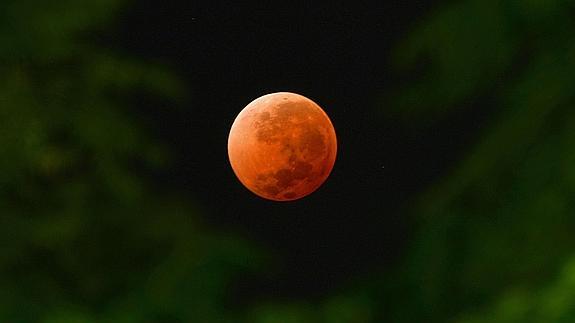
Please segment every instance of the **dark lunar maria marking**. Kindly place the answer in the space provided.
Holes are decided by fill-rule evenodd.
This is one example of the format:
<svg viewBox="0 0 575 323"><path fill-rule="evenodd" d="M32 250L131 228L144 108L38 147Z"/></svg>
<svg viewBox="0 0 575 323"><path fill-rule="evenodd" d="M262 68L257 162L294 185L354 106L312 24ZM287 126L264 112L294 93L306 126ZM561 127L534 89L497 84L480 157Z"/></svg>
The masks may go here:
<svg viewBox="0 0 575 323"><path fill-rule="evenodd" d="M274 177L277 181L277 187L281 190L289 187L293 185L298 181L305 179L310 176L313 166L308 163L300 161L296 161L294 164L294 169L280 169L275 173Z"/></svg>

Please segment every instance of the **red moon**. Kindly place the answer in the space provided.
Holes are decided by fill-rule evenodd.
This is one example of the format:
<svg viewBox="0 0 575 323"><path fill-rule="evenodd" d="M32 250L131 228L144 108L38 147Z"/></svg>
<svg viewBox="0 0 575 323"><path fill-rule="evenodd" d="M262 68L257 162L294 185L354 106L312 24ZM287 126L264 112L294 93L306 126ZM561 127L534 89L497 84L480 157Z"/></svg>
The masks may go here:
<svg viewBox="0 0 575 323"><path fill-rule="evenodd" d="M313 101L301 95L287 92L278 92L259 97L247 105L237 116L231 128L228 139L228 154L232 169L243 185L258 196L275 201L287 201L299 199L315 191L328 177L335 162L337 150L337 142L334 128L327 114Z"/></svg>

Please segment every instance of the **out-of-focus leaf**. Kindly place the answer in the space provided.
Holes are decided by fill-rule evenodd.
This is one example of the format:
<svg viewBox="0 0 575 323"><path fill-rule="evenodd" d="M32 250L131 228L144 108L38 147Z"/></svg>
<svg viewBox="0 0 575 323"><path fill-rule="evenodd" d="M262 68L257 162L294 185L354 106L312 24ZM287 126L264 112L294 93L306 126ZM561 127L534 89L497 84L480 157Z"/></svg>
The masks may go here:
<svg viewBox="0 0 575 323"><path fill-rule="evenodd" d="M510 62L517 53L517 40L513 37L509 20L505 19L504 7L501 1L488 1L472 0L458 2L439 12L422 23L398 48L394 54L395 65L405 70L418 64L421 60L429 64L417 83L409 85L397 98L393 105L397 113L415 118L423 118L430 115L435 117L444 113L455 104L473 93L493 86L509 67Z"/></svg>
<svg viewBox="0 0 575 323"><path fill-rule="evenodd" d="M0 5L0 39L3 45L0 50L0 57L10 62L17 62L23 59L46 62L65 57L69 57L83 54L78 38L85 35L89 28L100 26L111 18L124 1L118 0L84 1L80 2L68 0L53 1L45 2L33 0L13 1L3 1Z"/></svg>
<svg viewBox="0 0 575 323"><path fill-rule="evenodd" d="M484 128L476 144L470 146L459 164L418 199L410 204L409 211L419 223L415 241L404 265L385 282L401 281L390 293L401 296L386 303L392 310L391 316L398 321L446 322L465 315L464 322L568 322L571 314L550 315L566 312L536 301L532 303L536 291L545 290L563 264L572 254L575 204L572 198L573 188L574 96L572 86L575 82L575 39L571 32L573 21L568 16L568 2L559 0L546 2L482 1L467 0L449 4L422 24L398 51L397 65L412 67L421 56L428 55L428 69L417 84L409 86L398 94L397 111L411 116L416 124L416 118L439 118L448 114L451 108L466 106L468 98L481 99L488 90L493 112L490 125ZM548 311L548 315L537 317L534 313ZM499 304L481 313L481 308L489 308L489 304Z"/></svg>
<svg viewBox="0 0 575 323"><path fill-rule="evenodd" d="M458 323L489 323L494 322L517 323L531 322L535 323L552 322L571 322L575 317L575 310L573 306L575 303L575 270L574 261L569 261L558 277L550 286L532 292L514 290L504 293L496 303L489 306L480 313L468 314L457 320Z"/></svg>
<svg viewBox="0 0 575 323"><path fill-rule="evenodd" d="M135 93L175 100L185 97L184 85L181 80L165 68L101 49L90 42L90 34L112 19L123 2L118 0L92 1L58 1L8 0L0 2L0 72L0 213L0 322L155 322L178 321L227 322L235 320L232 314L222 312L227 298L227 286L237 273L259 269L259 254L252 245L237 237L217 235L198 225L198 209L188 196L179 196L155 188L152 181L140 168L150 167L156 170L167 158L167 150L133 119L127 97Z"/></svg>
<svg viewBox="0 0 575 323"><path fill-rule="evenodd" d="M535 1L523 1L469 0L458 1L443 8L420 23L416 28L397 48L394 54L394 65L403 71L413 70L415 81L401 88L391 104L394 108L389 111L414 123L443 118L452 108L469 108L471 97L476 99L482 95L506 97L507 85L515 81L514 74L527 58L536 58L540 52L564 44L572 38L568 31L574 26L568 14L568 6L565 0L555 0L543 2Z"/></svg>
<svg viewBox="0 0 575 323"><path fill-rule="evenodd" d="M324 321L327 323L373 322L374 310L373 305L369 298L359 295L352 294L352 295L344 297L340 296L329 299L324 305Z"/></svg>
<svg viewBox="0 0 575 323"><path fill-rule="evenodd" d="M255 308L248 320L249 322L260 323L307 323L318 322L319 320L316 313L315 313L310 305L294 303L294 304L281 303L277 304L263 304Z"/></svg>

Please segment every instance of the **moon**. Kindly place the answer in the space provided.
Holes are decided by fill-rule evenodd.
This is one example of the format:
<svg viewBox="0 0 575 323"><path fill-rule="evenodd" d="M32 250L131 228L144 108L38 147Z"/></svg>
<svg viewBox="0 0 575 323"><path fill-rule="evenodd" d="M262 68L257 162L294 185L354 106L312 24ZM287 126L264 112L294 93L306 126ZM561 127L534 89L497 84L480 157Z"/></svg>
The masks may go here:
<svg viewBox="0 0 575 323"><path fill-rule="evenodd" d="M299 199L317 190L325 181L333 169L337 152L337 142L335 130L329 118L319 105L304 96L288 92L278 92L261 96L248 104L238 115L232 125L228 139L228 153L231 166L239 181L250 191L263 198L276 201L289 201Z"/></svg>

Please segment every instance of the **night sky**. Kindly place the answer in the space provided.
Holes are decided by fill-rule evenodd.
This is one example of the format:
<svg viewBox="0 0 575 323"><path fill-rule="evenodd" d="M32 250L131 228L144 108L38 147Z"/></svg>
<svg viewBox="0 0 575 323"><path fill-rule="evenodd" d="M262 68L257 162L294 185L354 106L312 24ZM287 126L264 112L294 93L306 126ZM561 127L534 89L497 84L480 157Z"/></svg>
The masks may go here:
<svg viewBox="0 0 575 323"><path fill-rule="evenodd" d="M193 1L169 1L165 2L139 1L125 11L112 37L117 49L168 66L187 82L189 98L181 104L142 96L138 99L135 115L176 153L175 163L166 173L156 174L158 183L166 189L181 189L204 210L205 223L219 230L238 232L268 249L276 257L277 270L269 273L268 279L245 277L237 291L247 298L275 294L279 297L321 297L355 275L385 268L402 256L412 229L410 221L401 211L417 193L450 169L462 148L473 136L466 116L461 115L421 128L414 128L389 116L385 99L408 75L402 75L391 69L389 61L391 50L434 5L434 1L395 1L363 6L357 2L347 2L326 7L310 4L300 8L288 1L269 7L219 5L215 2L199 5ZM319 104L330 117L338 135L338 155L332 174L320 189L306 198L292 202L271 202L256 196L243 187L234 175L227 158L227 136L235 116L251 101L261 95L278 91L289 91L305 95Z"/></svg>

